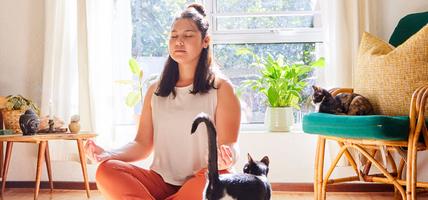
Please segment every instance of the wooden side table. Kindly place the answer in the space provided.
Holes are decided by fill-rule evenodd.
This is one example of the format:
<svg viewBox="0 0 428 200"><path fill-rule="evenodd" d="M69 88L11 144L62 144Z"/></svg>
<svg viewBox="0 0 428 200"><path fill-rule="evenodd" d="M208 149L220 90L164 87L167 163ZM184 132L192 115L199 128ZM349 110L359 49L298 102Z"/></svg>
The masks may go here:
<svg viewBox="0 0 428 200"><path fill-rule="evenodd" d="M8 169L10 161L12 148L14 142L35 143L39 145L38 152L38 156L36 174L35 187L34 196L34 200L36 200L38 197L40 186L40 180L41 174L42 164L45 158L46 163L51 191L53 190L53 185L51 173L51 168L49 152L48 147L48 142L54 140L75 140L77 144L81 166L82 170L87 197L90 198L89 189L90 191L87 173L86 162L85 155L83 147L83 141L92 138L96 137L96 134L87 133L69 134L71 133L53 134L39 134L34 135L30 136L23 136L22 134L10 135L0 135L0 142L7 142L5 157L3 165L2 183L1 194L3 195L4 193Z"/></svg>

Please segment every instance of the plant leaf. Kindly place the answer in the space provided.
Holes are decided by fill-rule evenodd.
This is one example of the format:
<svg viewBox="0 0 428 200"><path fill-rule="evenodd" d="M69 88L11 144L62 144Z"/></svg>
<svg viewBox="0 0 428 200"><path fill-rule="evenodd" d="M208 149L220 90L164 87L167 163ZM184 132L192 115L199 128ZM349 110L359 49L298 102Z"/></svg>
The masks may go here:
<svg viewBox="0 0 428 200"><path fill-rule="evenodd" d="M131 58L129 61L129 66L132 73L133 74L137 76L137 78L140 74L139 75L140 71L140 68L137 61L135 60L137 59Z"/></svg>
<svg viewBox="0 0 428 200"><path fill-rule="evenodd" d="M322 57L320 58L314 62L310 64L312 67L324 67L325 65L325 59L326 58Z"/></svg>
<svg viewBox="0 0 428 200"><path fill-rule="evenodd" d="M132 107L134 107L139 101L140 103L141 97L141 92L131 92L127 95L126 100L126 102L125 102L127 106Z"/></svg>
<svg viewBox="0 0 428 200"><path fill-rule="evenodd" d="M278 105L278 103L277 103L279 95L277 90L276 90L272 87L270 87L267 92L267 95L270 106L275 107L279 106Z"/></svg>
<svg viewBox="0 0 428 200"><path fill-rule="evenodd" d="M144 74L142 69L140 70L139 71L138 78L140 82L141 82Z"/></svg>

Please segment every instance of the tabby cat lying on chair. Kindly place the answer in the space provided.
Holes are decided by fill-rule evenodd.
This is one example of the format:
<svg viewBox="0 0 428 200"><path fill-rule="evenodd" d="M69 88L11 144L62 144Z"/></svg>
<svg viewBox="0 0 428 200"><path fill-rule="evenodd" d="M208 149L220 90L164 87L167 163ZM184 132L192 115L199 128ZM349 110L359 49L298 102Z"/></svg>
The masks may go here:
<svg viewBox="0 0 428 200"><path fill-rule="evenodd" d="M335 114L344 115L369 115L374 114L373 108L371 104L368 99L358 94L354 93L343 93L339 94L334 97L326 90L320 87L316 86L312 86L314 92L312 98L313 103L316 107L316 111L318 112Z"/></svg>

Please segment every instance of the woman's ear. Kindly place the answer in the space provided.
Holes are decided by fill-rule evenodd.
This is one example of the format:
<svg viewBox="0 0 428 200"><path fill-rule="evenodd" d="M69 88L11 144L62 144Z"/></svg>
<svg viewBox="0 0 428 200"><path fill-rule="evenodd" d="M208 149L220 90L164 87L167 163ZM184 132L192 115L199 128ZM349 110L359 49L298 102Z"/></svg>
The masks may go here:
<svg viewBox="0 0 428 200"><path fill-rule="evenodd" d="M206 35L204 39L203 40L203 48L208 48L209 44L210 46L211 37L207 35L207 37Z"/></svg>

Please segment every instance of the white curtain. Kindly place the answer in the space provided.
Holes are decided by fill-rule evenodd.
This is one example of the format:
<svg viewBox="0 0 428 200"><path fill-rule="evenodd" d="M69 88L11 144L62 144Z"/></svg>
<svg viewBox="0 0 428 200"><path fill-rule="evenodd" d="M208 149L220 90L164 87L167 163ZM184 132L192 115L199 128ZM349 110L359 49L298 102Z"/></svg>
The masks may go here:
<svg viewBox="0 0 428 200"><path fill-rule="evenodd" d="M98 134L97 140L102 146L107 148L111 147L115 136L114 117L113 113L114 107L114 81L124 72L128 72L128 61L131 57L132 39L132 31L131 8L130 0L79 0L79 28L78 32L79 36L79 72L81 76L79 88L80 90L80 113L83 121L82 127L93 132Z"/></svg>
<svg viewBox="0 0 428 200"><path fill-rule="evenodd" d="M43 79L41 113L43 117L49 114L49 102L52 101L52 111L54 115L64 120L67 126L70 116L78 113L77 104L78 92L76 84L78 80L77 75L77 66L76 23L76 2L68 0L45 0L45 47L44 56ZM67 160L72 159L76 145L66 141L53 141L49 143L51 154L51 160Z"/></svg>
<svg viewBox="0 0 428 200"><path fill-rule="evenodd" d="M376 0L321 0L321 8L322 18L324 53L326 60L326 67L318 71L318 84L325 88L344 87L352 87L352 76L353 68L356 63L356 57L360 39L363 31L372 32L376 26L374 25L376 15L375 12Z"/></svg>
<svg viewBox="0 0 428 200"><path fill-rule="evenodd" d="M317 84L327 89L338 87L342 88L346 87L351 88L353 81L353 69L356 63L357 53L361 36L364 31L373 32L376 27L376 16L375 9L377 0L321 0L322 23L324 38L323 44L324 48L324 53L326 60L326 67L317 71ZM339 150L337 143L328 142L326 146L326 154L327 163L334 159ZM340 166L347 166L348 162L343 158L338 164Z"/></svg>
<svg viewBox="0 0 428 200"><path fill-rule="evenodd" d="M113 96L114 81L123 71L127 72L128 61L131 56L132 36L131 6L129 0L79 0L75 1L65 0L46 0L45 5L46 18L45 33L45 51L43 75L42 104L42 115L47 115L49 111L49 103L52 99L54 115L64 119L67 127L71 115L78 113L81 117L81 129L99 134L97 141L106 147L110 147L114 138ZM50 145L51 160L78 160L75 143L68 141L52 141Z"/></svg>

